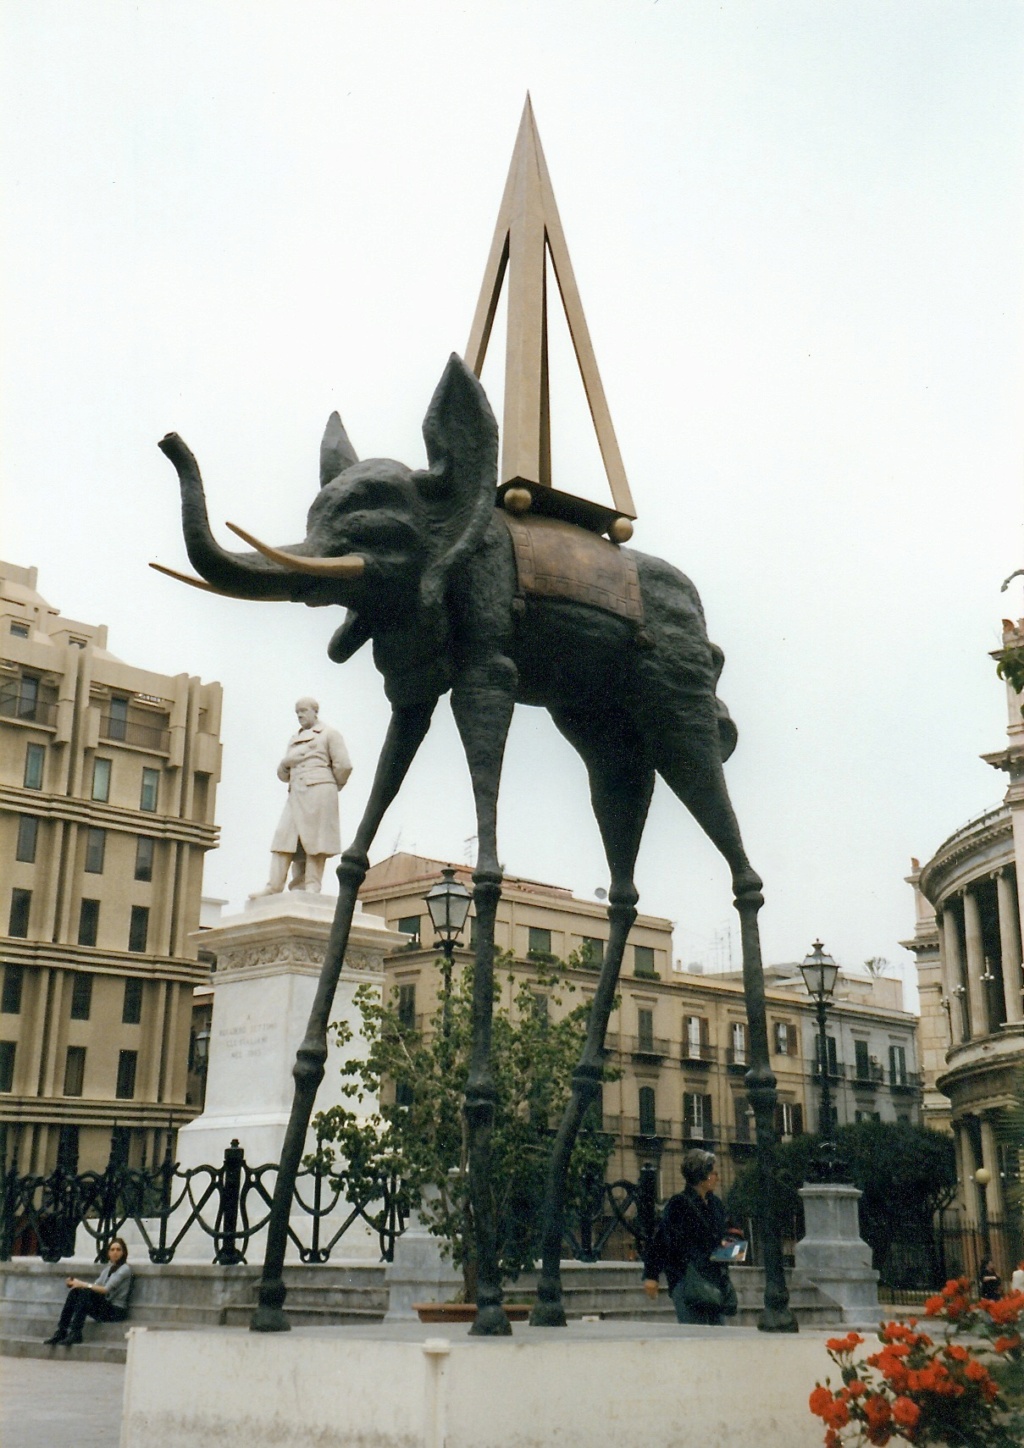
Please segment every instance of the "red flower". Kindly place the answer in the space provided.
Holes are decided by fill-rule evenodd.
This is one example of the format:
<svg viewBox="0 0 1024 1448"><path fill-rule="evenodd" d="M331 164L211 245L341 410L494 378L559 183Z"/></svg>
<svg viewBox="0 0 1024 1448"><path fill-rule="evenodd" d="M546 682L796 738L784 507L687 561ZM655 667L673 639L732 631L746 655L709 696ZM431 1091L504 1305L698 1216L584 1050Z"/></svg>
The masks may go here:
<svg viewBox="0 0 1024 1448"><path fill-rule="evenodd" d="M1021 1337L1019 1333L1011 1336L1001 1336L995 1340L993 1345L996 1352L1001 1354L1009 1352L1021 1346Z"/></svg>
<svg viewBox="0 0 1024 1448"><path fill-rule="evenodd" d="M977 1359L970 1358L967 1362L964 1371L967 1378L972 1382L981 1383L987 1380L989 1375L984 1366Z"/></svg>
<svg viewBox="0 0 1024 1448"><path fill-rule="evenodd" d="M821 1415L828 1426L834 1429L840 1429L850 1422L850 1413L846 1402L836 1399L825 1410Z"/></svg>
<svg viewBox="0 0 1024 1448"><path fill-rule="evenodd" d="M833 1401L833 1393L826 1387L818 1384L809 1396L809 1409L816 1416L823 1417L826 1411Z"/></svg>
<svg viewBox="0 0 1024 1448"><path fill-rule="evenodd" d="M863 1407L867 1423L872 1427L887 1424L891 1418L891 1412L888 1400L880 1394L866 1396Z"/></svg>
<svg viewBox="0 0 1024 1448"><path fill-rule="evenodd" d="M859 1397L865 1394L867 1390L866 1386L861 1380L854 1378L847 1385L847 1390L850 1397L855 1398Z"/></svg>
<svg viewBox="0 0 1024 1448"><path fill-rule="evenodd" d="M892 1406L892 1419L900 1428L915 1428L921 1414L920 1406L904 1395L896 1398Z"/></svg>
<svg viewBox="0 0 1024 1448"><path fill-rule="evenodd" d="M945 1307L945 1300L940 1294L927 1299L924 1305L924 1314L928 1317L933 1317L941 1315Z"/></svg>
<svg viewBox="0 0 1024 1448"><path fill-rule="evenodd" d="M966 1361L969 1357L969 1351L960 1344L953 1343L949 1345L944 1349L945 1355L951 1359L962 1362Z"/></svg>

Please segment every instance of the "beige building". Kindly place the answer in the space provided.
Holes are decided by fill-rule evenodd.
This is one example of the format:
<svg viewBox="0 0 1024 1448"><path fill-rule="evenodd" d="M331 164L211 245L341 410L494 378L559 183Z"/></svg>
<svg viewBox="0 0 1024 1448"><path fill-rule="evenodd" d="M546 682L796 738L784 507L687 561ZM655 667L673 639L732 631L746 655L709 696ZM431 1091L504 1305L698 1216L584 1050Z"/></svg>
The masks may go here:
<svg viewBox="0 0 1024 1448"><path fill-rule="evenodd" d="M171 677L127 665L107 651L107 628L64 619L37 591L36 571L0 562L0 927L4 931L0 967L0 1121L21 1171L48 1172L59 1162L68 1169L101 1169L111 1155L134 1164L160 1156L168 1134L196 1113L185 1104L193 989L209 974L188 939L199 923L203 856L217 841L213 807L220 766L221 687L184 674Z"/></svg>
<svg viewBox="0 0 1024 1448"><path fill-rule="evenodd" d="M602 1088L603 1128L616 1138L608 1177L634 1179L644 1161L658 1163L660 1196L682 1189L681 1156L690 1146L703 1145L719 1154L724 1189L754 1149L754 1129L744 1084L749 1048L741 973L684 972L673 967L671 921L640 914L630 936L607 1040L611 1062L621 1074ZM903 1010L900 982L842 974L829 1020L829 1074L842 1123L862 1115L917 1118L919 1091L914 1016ZM576 899L568 890L506 875L496 923L496 946L514 953L516 973L528 975L537 959L551 956L569 962L568 981L577 989L562 999L566 1011L592 994L608 933L607 913L599 902ZM424 897L446 862L400 853L369 869L361 894L362 905L411 937L409 948L385 961L386 981L404 1016L425 1025L435 1008L440 985L436 946ZM766 974L771 1063L778 1082L777 1128L784 1139L816 1125L818 1096L814 1016L797 966L774 966ZM471 869L455 866L457 877L472 890ZM456 961L469 959L468 949L456 951ZM472 916L466 934L472 943Z"/></svg>
<svg viewBox="0 0 1024 1448"><path fill-rule="evenodd" d="M1020 1102L1024 1075L1024 1023L1021 939L1024 920L1019 882L1024 847L1024 697L1007 685L1008 723L1006 748L981 757L1009 778L1003 803L972 819L945 840L930 860L911 875L918 904L915 940L906 943L917 954L921 984L922 1034L929 1054L926 1066L926 1104L930 1115L951 1125L956 1144L962 1208L968 1226L982 1220L982 1200L974 1173L982 1166L992 1173L985 1204L990 1219L1004 1218L1006 1180L1020 1178L1020 1155L999 1141L997 1128L1002 1110ZM1024 622L1004 622L1003 650L1024 649Z"/></svg>

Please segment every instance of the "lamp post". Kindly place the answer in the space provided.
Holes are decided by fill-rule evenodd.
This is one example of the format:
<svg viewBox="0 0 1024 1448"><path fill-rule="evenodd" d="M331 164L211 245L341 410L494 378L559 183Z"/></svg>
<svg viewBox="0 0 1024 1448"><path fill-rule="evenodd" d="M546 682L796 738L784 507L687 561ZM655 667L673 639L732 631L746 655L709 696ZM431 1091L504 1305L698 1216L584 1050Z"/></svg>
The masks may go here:
<svg viewBox="0 0 1024 1448"><path fill-rule="evenodd" d="M818 1159L813 1168L814 1179L823 1182L842 1182L845 1172L843 1164L837 1159L833 1128L833 1114L829 1079L828 1040L826 1027L828 1004L834 991L839 969L833 958L826 954L821 941L817 939L800 967L808 992L815 1004L818 1028L818 1048L820 1079L819 1134L821 1138Z"/></svg>
<svg viewBox="0 0 1024 1448"><path fill-rule="evenodd" d="M443 867L441 879L433 885L424 898L429 912L434 932L443 952L442 1025L445 1037L449 1036L450 1022L449 1017L452 969L454 950L465 925L471 901L470 892L456 877L453 867Z"/></svg>

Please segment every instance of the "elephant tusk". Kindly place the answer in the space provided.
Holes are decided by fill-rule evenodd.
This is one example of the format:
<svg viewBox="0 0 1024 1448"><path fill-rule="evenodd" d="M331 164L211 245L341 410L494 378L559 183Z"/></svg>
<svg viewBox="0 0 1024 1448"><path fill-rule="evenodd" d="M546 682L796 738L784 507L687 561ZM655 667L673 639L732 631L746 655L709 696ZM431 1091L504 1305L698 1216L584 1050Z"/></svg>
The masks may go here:
<svg viewBox="0 0 1024 1448"><path fill-rule="evenodd" d="M149 566L157 572L198 589L213 594L224 596L232 596L200 579L194 578L154 562L150 562Z"/></svg>
<svg viewBox="0 0 1024 1448"><path fill-rule="evenodd" d="M365 567L365 559L356 554L349 554L336 557L307 557L290 553L267 545L233 523L226 522L227 528L269 560L289 570L322 577L355 579L362 575Z"/></svg>

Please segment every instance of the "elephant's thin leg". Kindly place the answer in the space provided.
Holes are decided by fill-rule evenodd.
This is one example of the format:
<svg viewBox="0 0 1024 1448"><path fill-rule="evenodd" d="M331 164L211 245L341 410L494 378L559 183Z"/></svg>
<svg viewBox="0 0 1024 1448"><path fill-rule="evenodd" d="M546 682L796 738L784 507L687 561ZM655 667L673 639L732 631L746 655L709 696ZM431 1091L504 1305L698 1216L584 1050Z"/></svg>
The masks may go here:
<svg viewBox="0 0 1024 1448"><path fill-rule="evenodd" d="M496 834L497 797L503 753L514 705L515 670L508 660L489 660L485 668L468 671L452 696L453 713L464 745L471 776L478 823L478 860L473 879L477 934L472 1003L472 1044L464 1107L468 1130L470 1187L476 1242L478 1315L470 1331L475 1335L507 1335L512 1331L503 1307L498 1257L497 1228L491 1169L491 1147L496 1097L491 1058L491 1039L495 913L501 892L502 875L497 855Z"/></svg>
<svg viewBox="0 0 1024 1448"><path fill-rule="evenodd" d="M777 1099L776 1079L770 1065L764 983L757 916L763 902L760 879L747 859L719 761L701 771L675 760L659 770L727 860L732 873L735 907L740 915L745 996L750 1037L750 1067L745 1079L756 1124L757 1160L762 1203L770 1203L775 1189L773 1151L776 1139L774 1116ZM765 1205L760 1222L765 1271L765 1297L758 1325L764 1331L797 1332L798 1323L788 1304L781 1240L772 1228L772 1211Z"/></svg>
<svg viewBox="0 0 1024 1448"><path fill-rule="evenodd" d="M609 940L590 1013L584 1050L572 1077L572 1089L552 1148L542 1218L542 1265L538 1285L538 1300L530 1317L533 1326L564 1326L566 1321L561 1292L560 1263L564 1226L566 1186L570 1161L583 1117L600 1090L605 1052L604 1042L628 934L636 917L637 894L633 881L634 867L656 777L644 758L643 746L624 721L551 711L557 725L582 756L589 772L592 802L611 871L609 899Z"/></svg>
<svg viewBox="0 0 1024 1448"><path fill-rule="evenodd" d="M290 1325L283 1310L286 1293L282 1278L293 1193L317 1090L323 1078L327 1051L326 1036L334 995L344 959L357 893L368 867L367 853L385 811L393 800L426 733L436 700L422 705L393 712L366 808L353 844L343 855L338 869L339 889L338 900L316 994L293 1071L295 1087L291 1112L282 1148L272 1205L258 1304L249 1326L255 1331L288 1331Z"/></svg>

